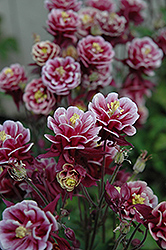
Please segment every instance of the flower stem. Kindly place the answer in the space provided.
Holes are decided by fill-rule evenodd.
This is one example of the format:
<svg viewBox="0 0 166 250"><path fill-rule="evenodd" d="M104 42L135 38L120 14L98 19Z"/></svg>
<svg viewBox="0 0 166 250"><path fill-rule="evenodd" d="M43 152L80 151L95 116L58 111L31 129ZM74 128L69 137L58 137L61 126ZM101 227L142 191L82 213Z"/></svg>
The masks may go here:
<svg viewBox="0 0 166 250"><path fill-rule="evenodd" d="M141 225L141 223L139 223L134 230L129 239L127 244L124 249L125 250L127 250L134 236L138 229Z"/></svg>
<svg viewBox="0 0 166 250"><path fill-rule="evenodd" d="M84 194L90 204L91 205L95 207L97 207L97 206L93 200L91 198L86 188L81 184L81 187Z"/></svg>
<svg viewBox="0 0 166 250"><path fill-rule="evenodd" d="M113 173L109 182L111 185L113 184L119 170L121 166L121 164L117 164L115 169Z"/></svg>
<svg viewBox="0 0 166 250"><path fill-rule="evenodd" d="M45 205L48 205L49 203L47 200L36 186L33 184L31 179L27 178L23 179L26 181L28 185L32 187L33 189L39 196L43 201Z"/></svg>
<svg viewBox="0 0 166 250"><path fill-rule="evenodd" d="M122 232L116 241L115 245L114 246L113 250L116 250L121 242L126 236L127 235L123 233Z"/></svg>

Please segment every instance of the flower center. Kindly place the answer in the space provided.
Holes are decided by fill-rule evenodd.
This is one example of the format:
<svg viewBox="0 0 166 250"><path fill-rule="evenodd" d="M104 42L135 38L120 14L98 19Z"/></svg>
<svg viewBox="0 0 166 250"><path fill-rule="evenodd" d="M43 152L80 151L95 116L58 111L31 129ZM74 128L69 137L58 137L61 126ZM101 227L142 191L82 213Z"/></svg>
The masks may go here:
<svg viewBox="0 0 166 250"><path fill-rule="evenodd" d="M121 189L122 188L118 186L114 186L119 193L120 193Z"/></svg>
<svg viewBox="0 0 166 250"><path fill-rule="evenodd" d="M64 22L68 19L69 20L70 19L68 14L64 11L62 11L61 14L62 18Z"/></svg>
<svg viewBox="0 0 166 250"><path fill-rule="evenodd" d="M107 103L107 106L109 110L108 109L108 113L111 117L115 112L120 106L120 105L119 101L114 100L116 101L112 102L110 103L112 104ZM119 111L121 112L120 113L124 111L123 109Z"/></svg>
<svg viewBox="0 0 166 250"><path fill-rule="evenodd" d="M83 25L84 24L85 24L89 23L93 21L93 19L90 15L86 14L84 14L82 18Z"/></svg>
<svg viewBox="0 0 166 250"><path fill-rule="evenodd" d="M64 71L63 66L59 66L61 67L56 68L56 72L58 72L61 77L65 74L65 69Z"/></svg>
<svg viewBox="0 0 166 250"><path fill-rule="evenodd" d="M8 67L9 68L5 68L7 69L3 72L7 75L10 74L11 77L12 75L13 77L14 73L12 69Z"/></svg>
<svg viewBox="0 0 166 250"><path fill-rule="evenodd" d="M144 202L145 198L141 197L139 193L138 196L136 193L134 197L132 200L132 204L144 204Z"/></svg>
<svg viewBox="0 0 166 250"><path fill-rule="evenodd" d="M47 49L48 48L44 47L41 49L44 54L48 53L47 52Z"/></svg>
<svg viewBox="0 0 166 250"><path fill-rule="evenodd" d="M21 239L24 238L27 234L27 229L25 227L21 226L20 226L18 227L17 227L15 231L16 235L16 237Z"/></svg>
<svg viewBox="0 0 166 250"><path fill-rule="evenodd" d="M47 97L48 96L39 90L34 94L34 97L37 103L39 103L39 102L44 100L42 99L46 99Z"/></svg>
<svg viewBox="0 0 166 250"><path fill-rule="evenodd" d="M92 48L95 53L103 52L103 49L100 48L102 47L98 44L100 43L94 42L93 41Z"/></svg>
<svg viewBox="0 0 166 250"><path fill-rule="evenodd" d="M77 119L79 119L80 116L78 114L74 113L72 117L71 116L70 121L74 127L75 124Z"/></svg>
<svg viewBox="0 0 166 250"><path fill-rule="evenodd" d="M5 141L5 140L7 136L8 135L4 132L6 131L1 131L0 134L0 141L3 141L1 142Z"/></svg>
<svg viewBox="0 0 166 250"><path fill-rule="evenodd" d="M72 187L74 187L76 184L77 183L76 180L72 179L73 178L68 178L66 181L67 186Z"/></svg>

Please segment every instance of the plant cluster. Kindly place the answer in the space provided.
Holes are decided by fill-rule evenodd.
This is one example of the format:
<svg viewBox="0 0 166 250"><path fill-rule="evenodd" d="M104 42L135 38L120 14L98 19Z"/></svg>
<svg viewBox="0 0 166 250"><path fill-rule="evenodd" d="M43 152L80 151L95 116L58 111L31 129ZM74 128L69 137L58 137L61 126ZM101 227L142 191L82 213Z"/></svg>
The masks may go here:
<svg viewBox="0 0 166 250"><path fill-rule="evenodd" d="M147 100L151 95L156 85L152 80L155 75L155 71L162 65L166 52L166 30L164 26L156 31L155 35L140 36L134 30L144 22L148 3L142 0L120 0L118 5L112 0L92 0L84 2L76 0L45 0L44 5L48 12L45 30L51 35L52 39L48 40L41 40L37 34L32 48L31 79L30 81L26 75L24 67L17 63L4 68L0 73L0 91L6 95L10 95L18 109L24 109L25 116L22 121L6 120L0 127L0 196L7 207L4 211L0 225L0 245L3 250L20 250L24 249L35 250L55 250L132 249L140 249L144 244L149 231L161 249L166 249L166 201L159 202L157 196L146 182L139 179L139 174L144 171L146 163L151 157L144 149L133 165L129 158L130 152L134 145L128 140L145 124L148 117ZM141 235L142 239L135 238L137 234Z"/></svg>

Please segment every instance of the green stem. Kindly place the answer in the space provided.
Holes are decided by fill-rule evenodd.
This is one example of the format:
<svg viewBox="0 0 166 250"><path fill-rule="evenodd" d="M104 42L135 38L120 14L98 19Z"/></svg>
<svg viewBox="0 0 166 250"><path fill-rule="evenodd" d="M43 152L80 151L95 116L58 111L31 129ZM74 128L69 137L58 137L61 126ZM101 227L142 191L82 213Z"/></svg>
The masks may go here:
<svg viewBox="0 0 166 250"><path fill-rule="evenodd" d="M121 164L117 164L115 169L111 177L110 181L109 181L111 185L113 184L118 172L121 167Z"/></svg>
<svg viewBox="0 0 166 250"><path fill-rule="evenodd" d="M101 171L101 183L100 192L100 196L101 198L104 188L104 182L105 168L105 156L106 144L106 140L104 141L103 150L104 154L103 159Z"/></svg>
<svg viewBox="0 0 166 250"><path fill-rule="evenodd" d="M134 236L138 229L141 225L141 223L139 223L134 230L129 239L127 244L124 249L125 250L127 250Z"/></svg>
<svg viewBox="0 0 166 250"><path fill-rule="evenodd" d="M47 200L36 186L33 184L31 179L27 178L23 179L26 181L28 185L32 187L33 189L39 196L43 201L45 205L48 205L49 203Z"/></svg>
<svg viewBox="0 0 166 250"><path fill-rule="evenodd" d="M86 188L81 184L81 187L85 196L90 204L91 205L95 207L97 207L97 206L93 200L91 198Z"/></svg>
<svg viewBox="0 0 166 250"><path fill-rule="evenodd" d="M121 233L116 242L114 246L113 250L117 250L118 247L121 242L126 236L126 234L122 233Z"/></svg>
<svg viewBox="0 0 166 250"><path fill-rule="evenodd" d="M147 227L145 233L145 234L143 239L140 244L132 249L132 250L136 250L140 249L143 245L143 244L145 241L147 237L148 229Z"/></svg>

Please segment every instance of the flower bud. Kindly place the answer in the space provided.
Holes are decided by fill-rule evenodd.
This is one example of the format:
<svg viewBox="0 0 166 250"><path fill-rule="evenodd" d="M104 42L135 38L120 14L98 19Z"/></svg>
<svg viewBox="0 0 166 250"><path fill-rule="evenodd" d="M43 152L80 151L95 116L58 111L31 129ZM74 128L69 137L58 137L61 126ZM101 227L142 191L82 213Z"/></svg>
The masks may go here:
<svg viewBox="0 0 166 250"><path fill-rule="evenodd" d="M72 241L75 241L75 234L73 230L69 228L66 228L64 232L66 237L68 237L66 238Z"/></svg>
<svg viewBox="0 0 166 250"><path fill-rule="evenodd" d="M146 165L146 161L150 159L151 157L151 155L147 156L147 153L149 153L145 150L144 150L137 159L136 162L133 167L134 172L137 174L144 171Z"/></svg>

